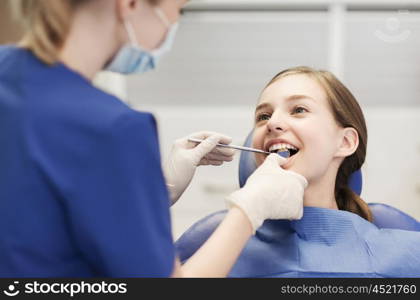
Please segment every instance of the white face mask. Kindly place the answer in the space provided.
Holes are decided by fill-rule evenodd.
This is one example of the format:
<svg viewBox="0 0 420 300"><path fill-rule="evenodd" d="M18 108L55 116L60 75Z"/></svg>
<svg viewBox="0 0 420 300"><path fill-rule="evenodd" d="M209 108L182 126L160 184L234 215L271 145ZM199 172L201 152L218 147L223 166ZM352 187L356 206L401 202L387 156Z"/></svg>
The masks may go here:
<svg viewBox="0 0 420 300"><path fill-rule="evenodd" d="M150 51L143 49L139 44L136 38L134 29L130 23L126 20L124 20L124 25L129 38L130 44L123 46L105 68L105 70L111 71L123 74L140 74L155 69L162 56L171 50L176 34L178 27L178 23L171 24L161 9L155 8L154 10L157 15L168 28L168 32L162 44L157 49Z"/></svg>

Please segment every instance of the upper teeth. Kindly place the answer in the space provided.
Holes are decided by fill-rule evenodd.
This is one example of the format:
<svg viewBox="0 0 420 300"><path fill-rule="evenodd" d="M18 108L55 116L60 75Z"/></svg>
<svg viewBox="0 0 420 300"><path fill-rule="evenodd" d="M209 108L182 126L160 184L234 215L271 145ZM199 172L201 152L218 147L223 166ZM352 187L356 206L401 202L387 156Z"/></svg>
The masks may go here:
<svg viewBox="0 0 420 300"><path fill-rule="evenodd" d="M275 151L281 149L290 149L297 150L297 148L289 144L285 143L279 143L277 144L271 145L269 148L269 152Z"/></svg>

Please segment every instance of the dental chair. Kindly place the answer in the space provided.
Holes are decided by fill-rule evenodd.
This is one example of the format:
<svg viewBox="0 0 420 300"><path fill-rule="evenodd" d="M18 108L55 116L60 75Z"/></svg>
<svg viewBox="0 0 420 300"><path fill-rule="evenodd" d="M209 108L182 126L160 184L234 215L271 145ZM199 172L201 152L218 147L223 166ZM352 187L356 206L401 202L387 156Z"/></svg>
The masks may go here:
<svg viewBox="0 0 420 300"><path fill-rule="evenodd" d="M181 261L187 260L209 237L223 219L226 213L226 210L213 213L197 222L180 237L175 244ZM378 203L368 203L373 216L373 223L379 228L399 229L413 231L420 231L420 222L403 212L389 205ZM239 169L239 183L241 188L244 185L247 179L252 173L256 169L256 165L253 153L243 151L240 156ZM360 195L362 190L362 172L358 170L350 176L349 185L356 194ZM267 220L256 233L257 238L264 239L264 231L273 226L281 226L282 222L289 222L286 220ZM244 146L251 147L252 131L245 141Z"/></svg>

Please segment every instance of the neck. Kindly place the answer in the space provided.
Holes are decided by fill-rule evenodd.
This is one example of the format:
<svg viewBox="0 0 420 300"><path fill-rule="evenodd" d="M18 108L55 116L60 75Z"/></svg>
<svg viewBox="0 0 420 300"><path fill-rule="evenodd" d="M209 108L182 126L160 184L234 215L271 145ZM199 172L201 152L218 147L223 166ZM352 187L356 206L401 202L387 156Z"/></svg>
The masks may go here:
<svg viewBox="0 0 420 300"><path fill-rule="evenodd" d="M107 62L118 50L119 46L117 39L111 36L117 36L116 27L112 22L92 17L92 14L82 10L74 14L73 22L64 45L60 52L59 57L61 61L71 69L79 73L87 79L92 80L99 71L101 71Z"/></svg>
<svg viewBox="0 0 420 300"><path fill-rule="evenodd" d="M325 208L332 209L338 209L335 197L335 181L337 172L331 169L330 169L320 178L311 181L305 191L304 198L304 206L309 206Z"/></svg>

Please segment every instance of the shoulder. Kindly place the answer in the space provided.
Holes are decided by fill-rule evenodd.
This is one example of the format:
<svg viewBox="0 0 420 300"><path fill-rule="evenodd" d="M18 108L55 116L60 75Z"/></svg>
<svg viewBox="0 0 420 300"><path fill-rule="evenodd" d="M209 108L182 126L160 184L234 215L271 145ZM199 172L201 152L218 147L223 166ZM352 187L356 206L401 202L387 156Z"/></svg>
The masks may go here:
<svg viewBox="0 0 420 300"><path fill-rule="evenodd" d="M117 116L129 112L130 108L118 98L97 88L87 79L62 63L57 63L53 65L48 65L39 60L30 50L11 46L2 46L0 50L0 78L5 79L3 83L9 90L9 94L20 101L23 111L35 118L39 116L45 120L76 120L80 123L84 121L98 124L110 122Z"/></svg>
<svg viewBox="0 0 420 300"><path fill-rule="evenodd" d="M104 135L110 137L109 133L115 133L124 129L135 128L140 132L151 128L155 130L156 123L152 114L134 110L118 98L96 87L83 77L63 65L47 66L41 64L30 71L23 80L17 82L13 87L16 96L22 98L23 110L29 126L42 127L43 131L50 131L60 127L67 134L83 135L85 132L87 137Z"/></svg>
<svg viewBox="0 0 420 300"><path fill-rule="evenodd" d="M97 107L96 115L88 119L87 117L80 121L80 124L75 124L75 128L69 135L76 140L84 141L85 145L92 145L91 149L95 152L98 150L105 154L123 156L127 159L136 158L136 161L149 160L158 161L160 158L160 152L156 122L154 116L150 113L137 111L130 108L116 108L115 111L110 111L103 107Z"/></svg>
<svg viewBox="0 0 420 300"><path fill-rule="evenodd" d="M129 134L133 132L140 137L146 133L153 134L156 138L157 132L155 117L151 113L135 110L130 107L120 99L88 83L78 82L77 78L67 88L69 90L59 89L56 90L57 95L53 97L51 105L48 107L51 111L55 111L55 116L61 116L64 120L77 121L80 126L84 126L100 133L124 133Z"/></svg>
<svg viewBox="0 0 420 300"><path fill-rule="evenodd" d="M107 135L107 140L111 139L118 147L129 145L137 145L131 148L124 147L133 151L137 151L142 150L151 154L157 154L159 157L159 149L157 127L155 118L151 113L135 111L131 109L127 109L112 117L102 129L101 134ZM139 154L133 153L136 157Z"/></svg>
<svg viewBox="0 0 420 300"><path fill-rule="evenodd" d="M12 53L13 53L13 47L8 46L0 45L0 62L3 63L5 58Z"/></svg>
<svg viewBox="0 0 420 300"><path fill-rule="evenodd" d="M377 229L379 230L369 232L366 236L365 240L369 250L377 273L382 276L387 277L420 277L420 232L396 229Z"/></svg>
<svg viewBox="0 0 420 300"><path fill-rule="evenodd" d="M25 136L31 143L36 142L43 150L56 156L62 156L82 161L104 157L125 156L127 160L133 157L140 159L153 159L153 162L158 161L160 156L156 122L154 116L150 113L133 110L117 98L93 87L81 87L77 85L68 85L73 88L67 90L55 89L38 93L37 97L25 98L26 102L33 102L26 106L22 114Z"/></svg>
<svg viewBox="0 0 420 300"><path fill-rule="evenodd" d="M194 224L176 241L175 245L179 256L181 261L185 261L195 253L201 246L210 236L214 232L217 227L223 220L227 212L226 210L222 210L211 214L205 217Z"/></svg>
<svg viewBox="0 0 420 300"><path fill-rule="evenodd" d="M409 249L413 247L417 247L417 249L420 249L420 232L416 231L403 230L399 229L379 229L368 232L365 236L365 238L371 248L375 248L378 250L379 247L383 249L387 248L387 253L397 252L401 253L402 248ZM420 258L420 251L419 253L419 260Z"/></svg>
<svg viewBox="0 0 420 300"><path fill-rule="evenodd" d="M4 82L4 81L8 81L8 82L12 81L17 80L23 76L20 76L21 71L20 70L22 65L27 63L25 57L27 53L24 49L19 48L12 46L0 46L0 80Z"/></svg>
<svg viewBox="0 0 420 300"><path fill-rule="evenodd" d="M6 58L9 58L14 55L15 56L21 54L22 54L22 49L16 47L11 45L0 45L0 62L4 63Z"/></svg>
<svg viewBox="0 0 420 300"><path fill-rule="evenodd" d="M363 219L360 220L366 225L357 227L359 230L359 235L364 241L370 256L373 265L377 274L384 277L420 277L420 247L420 236L419 225L416 220L396 209L383 204L374 205L370 204L374 217L375 224L370 223Z"/></svg>

